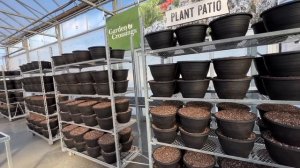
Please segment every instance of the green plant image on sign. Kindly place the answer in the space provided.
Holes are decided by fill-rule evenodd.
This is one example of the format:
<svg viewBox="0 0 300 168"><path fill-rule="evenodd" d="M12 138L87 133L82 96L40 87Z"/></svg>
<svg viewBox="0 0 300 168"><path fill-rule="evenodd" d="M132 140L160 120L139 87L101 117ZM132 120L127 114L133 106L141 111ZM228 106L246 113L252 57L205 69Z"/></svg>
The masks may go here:
<svg viewBox="0 0 300 168"><path fill-rule="evenodd" d="M108 42L109 46L113 49L122 49L127 50L131 49L130 40L132 34L133 36L133 40L134 48L139 48L140 46L140 30L139 11L139 7L137 6L118 14L117 14L107 19L107 24L106 22L107 30Z"/></svg>

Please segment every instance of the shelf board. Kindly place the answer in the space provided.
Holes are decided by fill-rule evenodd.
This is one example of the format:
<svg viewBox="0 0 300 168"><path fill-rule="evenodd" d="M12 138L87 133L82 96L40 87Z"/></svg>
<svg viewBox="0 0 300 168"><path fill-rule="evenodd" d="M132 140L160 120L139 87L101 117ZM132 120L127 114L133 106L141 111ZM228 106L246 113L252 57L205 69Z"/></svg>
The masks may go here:
<svg viewBox="0 0 300 168"><path fill-rule="evenodd" d="M34 111L26 110L28 113L32 113L35 114L46 117L48 116L49 117L57 116L58 115L57 112L53 113L54 114L47 115L35 112Z"/></svg>
<svg viewBox="0 0 300 168"><path fill-rule="evenodd" d="M179 149L191 151L208 154L220 157L226 158L243 161L262 165L274 167L286 168L290 168L290 167L278 164L271 159L263 143L261 143L261 139L259 138L255 144L252 151L249 156L249 158L245 158L228 155L223 152L221 146L217 137L212 131L209 136L207 141L202 149L197 149L186 147L183 142L180 136L177 136L175 141L171 144L159 142L155 139L152 139L152 145L160 145L174 147Z"/></svg>
<svg viewBox="0 0 300 168"><path fill-rule="evenodd" d="M52 69L41 69L43 70L38 69L34 69L34 70L23 72L21 73L26 74L40 74L40 73L44 74L52 72Z"/></svg>
<svg viewBox="0 0 300 168"><path fill-rule="evenodd" d="M87 126L84 124L83 123L81 124L74 123L74 121L59 121L62 123L70 124L79 126L84 127L91 129L92 129L108 133L113 134L113 129L109 130L105 130L100 128L98 125L93 127L89 126ZM131 118L129 122L127 123L122 124L118 123L117 126L117 132L119 132L124 129L128 127L129 127L135 123L136 123L136 119Z"/></svg>
<svg viewBox="0 0 300 168"><path fill-rule="evenodd" d="M261 46L266 45L279 43L286 42L294 42L299 41L300 37L300 28L294 28L296 29L291 29L278 31L259 34L238 37L219 40L203 42L202 43L192 44L161 49L153 50L148 49L146 52L146 55L151 55L163 57L169 57L186 55L191 54L203 53L208 52L225 50L241 48L245 48Z"/></svg>
<svg viewBox="0 0 300 168"><path fill-rule="evenodd" d="M62 70L66 68L79 68L79 69L91 67L98 66L107 65L107 60L103 58L102 59L98 59L85 61L81 62L73 63L64 65L56 66L53 68L56 70ZM111 64L128 63L129 63L132 61L128 59L122 59L110 58Z"/></svg>

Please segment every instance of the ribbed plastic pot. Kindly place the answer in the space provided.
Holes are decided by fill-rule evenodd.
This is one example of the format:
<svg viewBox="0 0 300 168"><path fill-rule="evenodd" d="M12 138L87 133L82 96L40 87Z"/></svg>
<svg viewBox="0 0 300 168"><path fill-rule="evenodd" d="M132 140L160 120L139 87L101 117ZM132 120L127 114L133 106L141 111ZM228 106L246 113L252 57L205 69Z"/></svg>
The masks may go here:
<svg viewBox="0 0 300 168"><path fill-rule="evenodd" d="M255 75L253 76L256 87L257 88L259 93L263 95L268 95L263 83L263 81L259 75Z"/></svg>
<svg viewBox="0 0 300 168"><path fill-rule="evenodd" d="M81 117L83 121L84 124L85 122L85 125L93 127L94 126L98 125L96 118L96 114L91 114L93 115L81 115Z"/></svg>
<svg viewBox="0 0 300 168"><path fill-rule="evenodd" d="M116 81L122 81L127 80L128 74L129 69L120 69L118 70L113 70L112 72L113 80Z"/></svg>
<svg viewBox="0 0 300 168"><path fill-rule="evenodd" d="M161 64L149 65L150 70L154 80L157 81L171 81L175 79L176 79L177 71L177 64L175 63L172 63L168 64Z"/></svg>
<svg viewBox="0 0 300 168"><path fill-rule="evenodd" d="M66 53L62 54L62 56L64 59L65 64L69 64L74 63L76 62L75 57L72 53Z"/></svg>
<svg viewBox="0 0 300 168"><path fill-rule="evenodd" d="M94 88L97 94L100 95L109 95L110 93L109 87L109 83L95 83L94 86Z"/></svg>
<svg viewBox="0 0 300 168"><path fill-rule="evenodd" d="M113 88L114 86L114 92L117 93L125 93L127 91L129 80L125 80L123 81L114 81L113 86L114 84Z"/></svg>
<svg viewBox="0 0 300 168"><path fill-rule="evenodd" d="M178 80L177 83L179 87L180 92L181 92L183 97L186 98L202 98L204 97L209 85L210 79L206 79L202 80Z"/></svg>
<svg viewBox="0 0 300 168"><path fill-rule="evenodd" d="M75 74L75 76L78 82L83 83L94 83L95 81L94 82L92 75L90 74L92 73L88 71L86 72L80 72Z"/></svg>
<svg viewBox="0 0 300 168"><path fill-rule="evenodd" d="M182 62L178 62L180 73L182 75L182 79L185 80L202 80L206 78L209 69L210 63L212 61L180 61Z"/></svg>
<svg viewBox="0 0 300 168"><path fill-rule="evenodd" d="M101 154L101 150L100 146L92 147L86 146L86 150L88 155L93 158L96 158L100 156Z"/></svg>
<svg viewBox="0 0 300 168"><path fill-rule="evenodd" d="M52 56L52 60L55 66L58 66L66 64L65 61L65 59L61 56Z"/></svg>
<svg viewBox="0 0 300 168"><path fill-rule="evenodd" d="M110 58L120 59L124 59L125 50L119 49L111 49Z"/></svg>
<svg viewBox="0 0 300 168"><path fill-rule="evenodd" d="M76 62L80 62L87 61L91 60L91 56L89 51L85 50L77 50L72 52L75 58Z"/></svg>
<svg viewBox="0 0 300 168"><path fill-rule="evenodd" d="M253 24L251 25L253 26L251 26L254 32L254 34L257 34L266 33L267 31L263 22L264 21L260 21L258 22L257 22Z"/></svg>
<svg viewBox="0 0 300 168"><path fill-rule="evenodd" d="M102 150L101 149L101 153L106 163L111 164L116 162L116 152L115 151L113 152L108 152L110 153L105 152Z"/></svg>
<svg viewBox="0 0 300 168"><path fill-rule="evenodd" d="M119 112L117 115L117 119L118 123L128 123L130 120L132 112L132 110L130 107L127 111L123 112Z"/></svg>
<svg viewBox="0 0 300 168"><path fill-rule="evenodd" d="M102 71L92 71L91 74L96 84L97 83L108 83L108 71L106 70Z"/></svg>
<svg viewBox="0 0 300 168"><path fill-rule="evenodd" d="M175 81L162 81L164 82L156 81L149 81L149 84L154 97L171 97L173 94L175 90L176 85Z"/></svg>
<svg viewBox="0 0 300 168"><path fill-rule="evenodd" d="M150 33L145 35L145 37L149 45L152 50L158 49L171 47L176 46L176 42L174 46L174 42L175 40L174 35L174 31L172 30L161 30L163 31L158 31Z"/></svg>
<svg viewBox="0 0 300 168"><path fill-rule="evenodd" d="M199 118L199 119L182 115L183 114L179 113L178 114L180 118L181 127L185 130L190 133L200 133L204 131L207 126L210 122L211 115L207 116L209 117Z"/></svg>
<svg viewBox="0 0 300 168"><path fill-rule="evenodd" d="M256 57L254 60L254 64L259 75L262 76L268 76L269 74L269 73L265 64L264 59L263 57Z"/></svg>
<svg viewBox="0 0 300 168"><path fill-rule="evenodd" d="M95 87L94 89L94 84L92 83L80 83L82 84L78 84L78 86L80 89L80 94L88 95L92 95L96 94Z"/></svg>
<svg viewBox="0 0 300 168"><path fill-rule="evenodd" d="M106 59L106 47L104 46L92 46L94 47L89 47L88 49L90 53L92 59L102 59L102 58Z"/></svg>
<svg viewBox="0 0 300 168"><path fill-rule="evenodd" d="M133 136L130 136L129 140L126 142L122 143L121 152L127 152L131 150L133 142L133 138L134 140Z"/></svg>
<svg viewBox="0 0 300 168"><path fill-rule="evenodd" d="M187 25L179 27L175 29L175 33L178 40L179 45L185 45L190 44L203 42L205 39L206 35L206 31L208 27L208 25L202 24L189 24L191 25Z"/></svg>
<svg viewBox="0 0 300 168"><path fill-rule="evenodd" d="M190 133L183 129L184 128L179 127L181 137L185 145L186 146L190 148L201 149L207 141L208 137L210 131L201 133Z"/></svg>
<svg viewBox="0 0 300 168"><path fill-rule="evenodd" d="M104 118L100 118L96 117L96 119L101 129L109 130L113 128L113 124L112 117Z"/></svg>
<svg viewBox="0 0 300 168"><path fill-rule="evenodd" d="M157 127L153 124L152 123L152 128L154 135L154 136L157 140L157 141L165 143L173 143L175 141L177 133L177 127L178 129L177 125L175 125L171 128L167 129L161 129Z"/></svg>

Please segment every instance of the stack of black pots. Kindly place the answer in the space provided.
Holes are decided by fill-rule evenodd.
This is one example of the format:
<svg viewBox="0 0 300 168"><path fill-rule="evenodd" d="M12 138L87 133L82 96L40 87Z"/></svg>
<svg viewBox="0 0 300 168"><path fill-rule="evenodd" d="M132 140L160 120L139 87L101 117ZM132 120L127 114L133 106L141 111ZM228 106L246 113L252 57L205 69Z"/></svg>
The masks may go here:
<svg viewBox="0 0 300 168"><path fill-rule="evenodd" d="M219 128L215 131L217 135L223 151L229 155L247 158L251 152L253 148L254 144L256 140L256 135L253 131L256 119L256 114L249 112L250 108L246 106L233 103L221 103L223 104L217 105L219 110L215 115L218 127Z"/></svg>
<svg viewBox="0 0 300 168"><path fill-rule="evenodd" d="M20 71L4 71L4 75L7 77L14 76L19 76L20 75ZM1 74L0 72L0 76L3 76L2 72Z"/></svg>
<svg viewBox="0 0 300 168"><path fill-rule="evenodd" d="M44 103L44 97L42 96L28 96L30 97L25 97L25 100L26 106L29 111L31 111L45 115L46 115ZM54 95L46 95L47 108L48 112L49 115L54 114L56 111L56 103Z"/></svg>
<svg viewBox="0 0 300 168"><path fill-rule="evenodd" d="M42 83L41 78L40 76L36 76L34 77L30 77L24 78L21 80L23 84L24 88L25 91L30 92L42 92ZM43 77L45 92L50 92L54 91L53 78L52 76L43 76Z"/></svg>
<svg viewBox="0 0 300 168"><path fill-rule="evenodd" d="M71 53L65 53L60 56L53 56L52 59L55 66L67 65L68 64L77 63L91 60L102 59L106 59L106 50L105 46L92 46L94 47L89 47L88 50L76 50ZM125 50L119 49L111 49L110 47L110 58L119 59L124 59Z"/></svg>
<svg viewBox="0 0 300 168"><path fill-rule="evenodd" d="M3 90L5 89L4 87L4 83L3 82L6 82L6 88L7 90L19 89L23 89L22 88L21 80L4 80L6 81L0 82L0 89Z"/></svg>
<svg viewBox="0 0 300 168"><path fill-rule="evenodd" d="M23 95L23 92L7 92L8 102L10 103L20 102L21 104L24 100ZM0 92L0 101L4 103L6 103L7 102L6 97L6 96L5 92Z"/></svg>
<svg viewBox="0 0 300 168"><path fill-rule="evenodd" d="M108 76L108 71L106 70L104 71L88 71L84 72L76 73L63 74L54 76L54 78L57 84L57 89L63 94L75 94L96 95L94 94L103 95L110 95ZM121 69L119 70L112 70L112 74L114 82L113 84L114 86L114 93L125 93L127 90L129 81L127 80L128 76L128 69Z"/></svg>
<svg viewBox="0 0 300 168"><path fill-rule="evenodd" d="M247 74L250 68L252 61L253 57L247 56L243 56L245 57L230 57L213 59L212 61L217 75L217 77L213 78L213 82L215 90L217 94L220 99L244 99L250 86L251 78L252 77L247 77Z"/></svg>
<svg viewBox="0 0 300 168"><path fill-rule="evenodd" d="M48 121L44 116L39 115L30 113L30 115L26 118L27 120L27 125L29 129L47 138L49 138L48 127L47 123ZM54 118L49 118L49 123L50 128L52 136L53 137L55 137L58 132L58 121L57 117L52 117Z"/></svg>
<svg viewBox="0 0 300 168"><path fill-rule="evenodd" d="M21 65L20 68L22 72L26 72L34 70L38 70L39 68L39 61L35 61L25 64ZM40 61L41 63L41 69L49 69L53 68L51 66L51 62L45 61Z"/></svg>
<svg viewBox="0 0 300 168"><path fill-rule="evenodd" d="M263 81L263 77L265 76L269 76L269 73L265 65L265 63L263 57L256 57L254 60L254 64L258 73L258 75L255 75L253 76L255 83L256 86L258 91L261 95L265 95L266 97L268 95L265 87Z"/></svg>

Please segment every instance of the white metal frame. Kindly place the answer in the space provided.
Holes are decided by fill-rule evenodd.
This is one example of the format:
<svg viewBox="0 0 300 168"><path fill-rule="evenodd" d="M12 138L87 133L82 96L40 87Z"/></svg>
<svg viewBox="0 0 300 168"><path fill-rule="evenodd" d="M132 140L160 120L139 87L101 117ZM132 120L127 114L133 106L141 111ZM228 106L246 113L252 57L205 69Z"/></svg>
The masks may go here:
<svg viewBox="0 0 300 168"><path fill-rule="evenodd" d="M8 164L8 168L13 168L12 156L10 146L10 136L5 134L1 132L0 131L0 135L4 137L0 137L0 143L4 143L5 145L7 160Z"/></svg>

